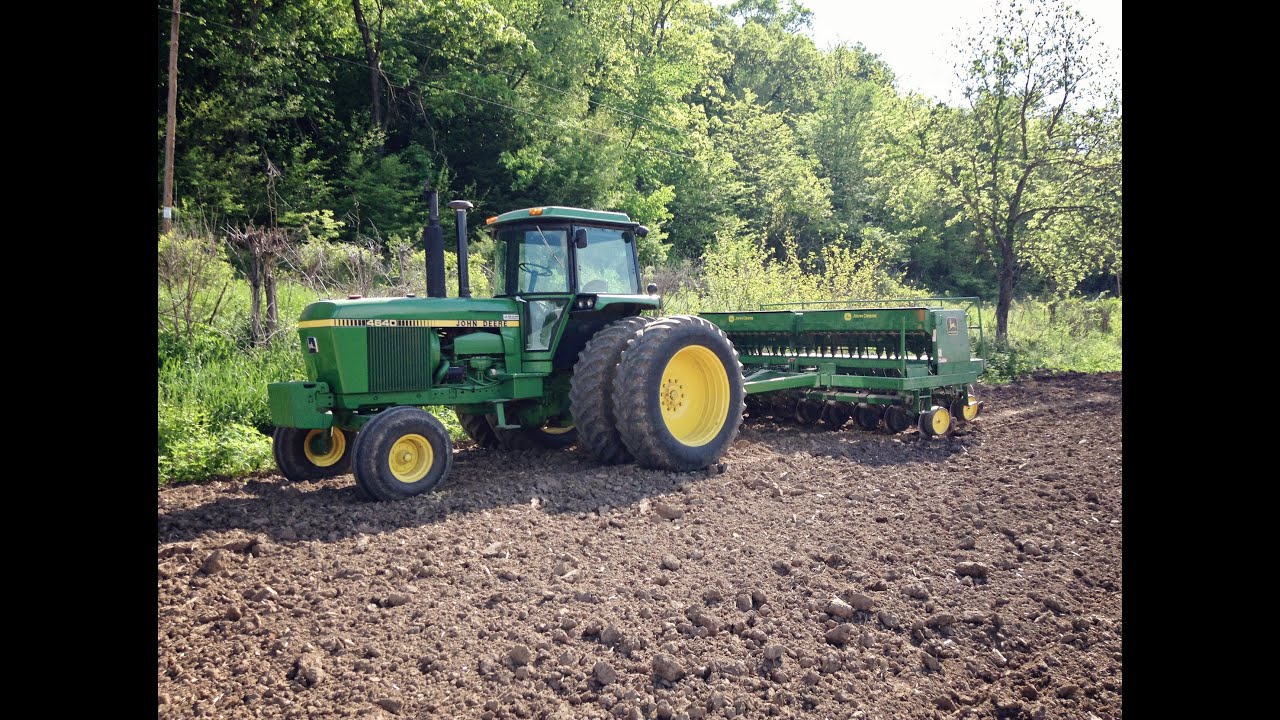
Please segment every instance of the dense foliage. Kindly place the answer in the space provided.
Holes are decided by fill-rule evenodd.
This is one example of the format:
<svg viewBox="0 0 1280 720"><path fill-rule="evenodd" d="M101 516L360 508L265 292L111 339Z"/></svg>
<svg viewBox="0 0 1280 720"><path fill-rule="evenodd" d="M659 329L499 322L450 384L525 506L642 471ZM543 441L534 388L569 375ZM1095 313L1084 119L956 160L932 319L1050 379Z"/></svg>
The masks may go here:
<svg viewBox="0 0 1280 720"><path fill-rule="evenodd" d="M1013 292L1118 292L1120 265L1120 103L1085 22L1065 7L1041 3L1003 8L958 45L954 60L968 87L965 105L955 108L895 90L893 70L861 45L818 48L807 33L813 16L797 2L749 0L717 5L700 0L186 0L181 19L175 181L179 212L208 212L223 224L274 223L300 229L302 238L356 242L371 237L381 250L417 236L424 221L423 182L476 203L479 218L519 207L556 204L623 210L655 229L644 249L646 263L697 258L730 227L734 236L762 240L776 257L786 256L788 237L802 255L833 245L853 250L874 230L910 283L940 292L996 296L1005 280ZM158 11L157 139L163 143L169 12Z"/></svg>

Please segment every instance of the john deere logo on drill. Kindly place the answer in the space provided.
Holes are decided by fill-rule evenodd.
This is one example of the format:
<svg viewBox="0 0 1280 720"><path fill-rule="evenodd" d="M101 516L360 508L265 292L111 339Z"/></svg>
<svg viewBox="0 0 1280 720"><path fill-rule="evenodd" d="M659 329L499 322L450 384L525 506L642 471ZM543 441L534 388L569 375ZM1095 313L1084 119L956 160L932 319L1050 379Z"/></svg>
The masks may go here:
<svg viewBox="0 0 1280 720"><path fill-rule="evenodd" d="M958 335L958 318L952 317L946 318L947 330L947 335Z"/></svg>

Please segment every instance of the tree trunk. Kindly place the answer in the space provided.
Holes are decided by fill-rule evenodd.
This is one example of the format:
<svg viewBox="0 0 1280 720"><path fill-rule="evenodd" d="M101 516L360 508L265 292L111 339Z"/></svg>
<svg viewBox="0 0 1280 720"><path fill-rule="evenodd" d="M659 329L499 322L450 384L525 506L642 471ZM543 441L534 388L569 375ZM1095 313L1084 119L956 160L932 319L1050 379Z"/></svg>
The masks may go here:
<svg viewBox="0 0 1280 720"><path fill-rule="evenodd" d="M1015 261L1011 241L1000 240L999 244L1001 252L1001 257L999 269L999 294L996 312L997 325L996 332L996 342L999 347L1007 347L1008 323L1008 317L1014 289L1015 273Z"/></svg>
<svg viewBox="0 0 1280 720"><path fill-rule="evenodd" d="M251 249L250 254L248 278L251 290L251 338L254 345L261 344L262 334L261 311L261 288L262 284L261 267L258 253Z"/></svg>
<svg viewBox="0 0 1280 720"><path fill-rule="evenodd" d="M275 257L267 254L263 261L263 283L266 299L266 333L265 338L269 340L274 337L278 326L277 297L275 271Z"/></svg>
<svg viewBox="0 0 1280 720"><path fill-rule="evenodd" d="M373 121L376 128L383 129L383 114L380 94L378 51L373 42L369 28L363 13L360 0L351 0L357 25L359 29L365 49L368 66L371 97L371 106ZM380 143L379 150L380 155L382 147Z"/></svg>

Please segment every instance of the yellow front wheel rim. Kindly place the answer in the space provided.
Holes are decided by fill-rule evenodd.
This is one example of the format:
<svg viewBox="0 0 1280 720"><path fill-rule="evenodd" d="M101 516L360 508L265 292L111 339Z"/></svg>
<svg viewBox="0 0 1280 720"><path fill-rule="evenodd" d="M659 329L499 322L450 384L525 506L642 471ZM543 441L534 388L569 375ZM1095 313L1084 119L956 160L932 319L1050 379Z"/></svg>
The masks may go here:
<svg viewBox="0 0 1280 720"><path fill-rule="evenodd" d="M665 366L660 383L659 399L662 418L666 428L676 440L687 446L696 447L709 443L719 434L727 419L729 403L729 380L723 364L713 351L704 346L692 345L678 351Z"/></svg>
<svg viewBox="0 0 1280 720"><path fill-rule="evenodd" d="M399 481L405 483L414 483L424 479L431 467L434 455L430 442L424 436L417 434L407 434L402 436L393 444L388 457L391 474Z"/></svg>
<svg viewBox="0 0 1280 720"><path fill-rule="evenodd" d="M346 448L346 440L344 432L335 426L332 430L332 439L328 452L321 454L314 451L312 445L313 440L324 433L324 429L312 429L304 439L304 454L308 461L318 467L328 467L337 463L344 455Z"/></svg>
<svg viewBox="0 0 1280 720"><path fill-rule="evenodd" d="M936 407L933 411L929 421L934 434L939 435L945 434L949 428L951 423L951 417L949 412L946 408L940 407Z"/></svg>
<svg viewBox="0 0 1280 720"><path fill-rule="evenodd" d="M976 399L969 397L963 407L962 416L965 421L972 421L978 414L978 403Z"/></svg>
<svg viewBox="0 0 1280 720"><path fill-rule="evenodd" d="M570 432L575 428L573 424L563 427L545 426L541 428L541 432L552 435L561 435Z"/></svg>

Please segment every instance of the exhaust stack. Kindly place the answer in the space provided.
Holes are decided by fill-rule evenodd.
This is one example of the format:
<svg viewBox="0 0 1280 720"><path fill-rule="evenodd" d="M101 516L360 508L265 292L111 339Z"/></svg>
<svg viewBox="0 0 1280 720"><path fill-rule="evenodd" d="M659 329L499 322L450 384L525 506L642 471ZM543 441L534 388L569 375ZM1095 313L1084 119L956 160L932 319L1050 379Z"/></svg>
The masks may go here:
<svg viewBox="0 0 1280 720"><path fill-rule="evenodd" d="M459 298L470 298L469 279L466 212L473 209L473 203L463 200L456 200L448 203L449 207L454 209L457 229L457 249L459 284Z"/></svg>
<svg viewBox="0 0 1280 720"><path fill-rule="evenodd" d="M429 216L428 223L423 232L423 243L425 249L427 297L445 297L445 269L442 226L439 221L438 191L427 187L427 193Z"/></svg>

